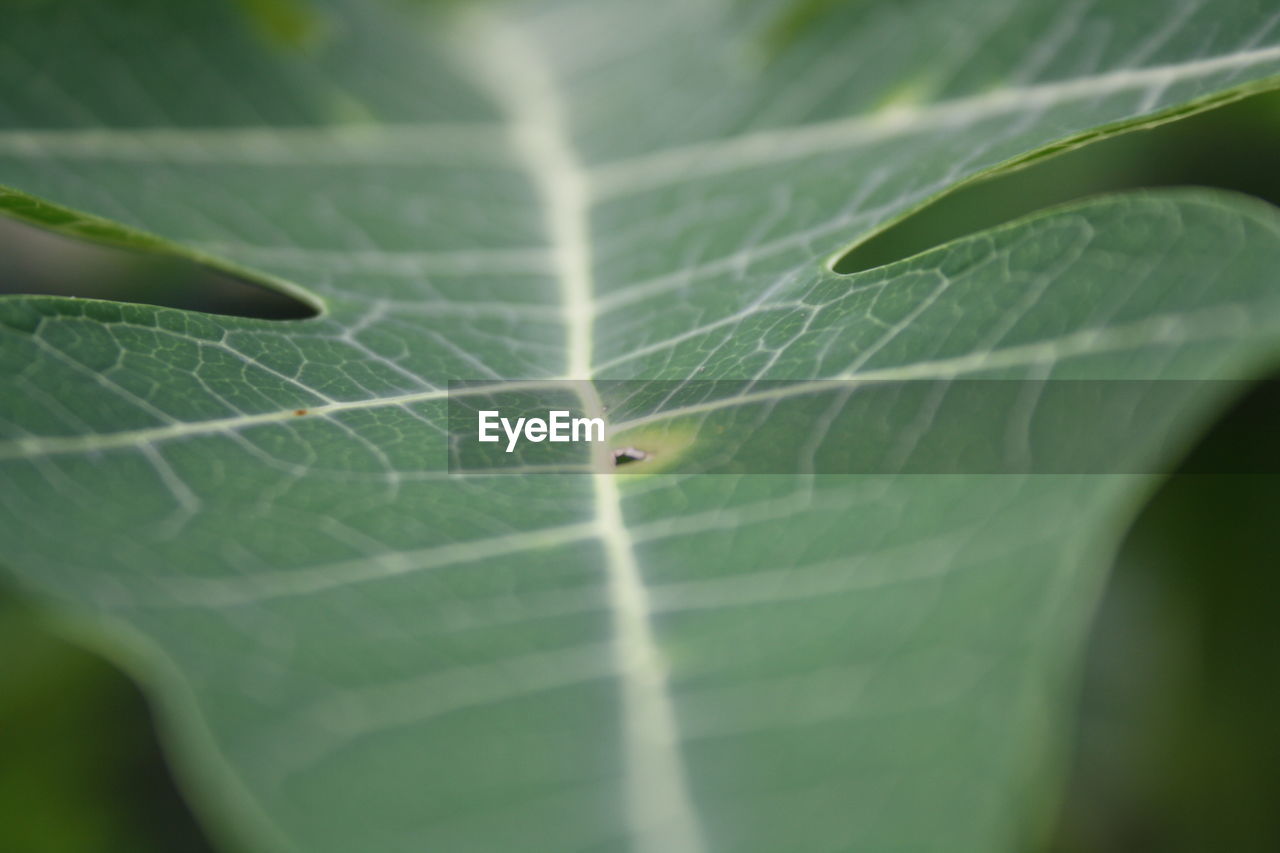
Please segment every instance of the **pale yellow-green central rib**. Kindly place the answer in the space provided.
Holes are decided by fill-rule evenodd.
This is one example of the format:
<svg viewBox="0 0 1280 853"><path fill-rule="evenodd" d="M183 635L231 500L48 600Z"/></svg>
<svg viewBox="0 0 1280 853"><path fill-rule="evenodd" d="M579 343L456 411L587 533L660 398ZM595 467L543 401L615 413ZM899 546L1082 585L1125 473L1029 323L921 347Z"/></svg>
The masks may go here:
<svg viewBox="0 0 1280 853"><path fill-rule="evenodd" d="M623 517L617 478L611 473L593 474L593 522L604 553L613 628L612 649L621 689L625 804L628 825L637 853L704 853L705 845L686 782L666 664L654 636L651 601L636 558L635 547ZM590 194L584 170L569 138L567 119L546 60L524 35L501 22L486 18L478 25L481 63L477 69L504 108L515 129L517 147L534 181L546 215L556 271L562 295L566 338L565 375L578 383L586 416L604 418L604 407L591 380L592 338L595 313L589 229ZM607 445L599 442L594 451L597 472L612 467Z"/></svg>

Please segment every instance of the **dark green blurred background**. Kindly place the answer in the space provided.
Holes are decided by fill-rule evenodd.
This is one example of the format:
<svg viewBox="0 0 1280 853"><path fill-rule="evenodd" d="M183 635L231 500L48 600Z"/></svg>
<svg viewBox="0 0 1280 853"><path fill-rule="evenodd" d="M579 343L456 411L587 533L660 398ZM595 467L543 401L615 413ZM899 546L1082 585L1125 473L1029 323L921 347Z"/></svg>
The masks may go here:
<svg viewBox="0 0 1280 853"><path fill-rule="evenodd" d="M1028 839L1027 853L1273 853L1280 850L1280 619L1280 479L1262 476L1187 474L1170 479L1137 521L1125 544L1090 639L1062 806L1050 840ZM165 769L146 704L133 684L101 659L54 636L37 615L10 599L0 599L0 853L192 853L209 850ZM1152 130L1126 134L963 189L856 249L840 266L847 271L875 266L1064 200L1137 186L1202 185L1233 189L1280 203L1280 96L1266 94ZM72 242L0 219L0 293L45 292L146 302L207 311L269 317L307 316L305 306L187 263ZM1280 433L1280 395L1272 384L1261 388L1226 419L1198 452L1241 461Z"/></svg>

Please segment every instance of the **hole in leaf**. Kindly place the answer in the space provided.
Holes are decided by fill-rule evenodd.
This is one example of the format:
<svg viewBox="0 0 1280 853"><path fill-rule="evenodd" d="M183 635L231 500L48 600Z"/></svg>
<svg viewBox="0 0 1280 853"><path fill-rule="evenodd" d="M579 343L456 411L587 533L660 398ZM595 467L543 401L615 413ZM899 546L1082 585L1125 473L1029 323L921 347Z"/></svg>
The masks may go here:
<svg viewBox="0 0 1280 853"><path fill-rule="evenodd" d="M1280 849L1280 776L1280 662L1280 622L1274 615L1280 596L1280 573L1275 570L1280 538L1274 514L1280 505L1280 476L1268 474L1224 475L1203 472L1249 469L1260 453L1276 454L1274 436L1280 427L1280 381L1258 385L1208 434L1148 504L1128 534L1094 619L1088 642L1067 783L1053 837L1040 853L1193 853L1212 849L1256 853Z"/></svg>
<svg viewBox="0 0 1280 853"><path fill-rule="evenodd" d="M317 309L285 293L249 282L181 257L140 251L71 237L38 227L0 215L0 295L49 295L101 299L268 320L298 320L317 316Z"/></svg>
<svg viewBox="0 0 1280 853"><path fill-rule="evenodd" d="M650 456L647 452L631 447L613 450L614 465L619 467L628 464L645 460Z"/></svg>
<svg viewBox="0 0 1280 853"><path fill-rule="evenodd" d="M924 207L851 249L834 266L836 273L851 274L901 260L950 241L994 227L1045 208L1099 194L1143 188L1178 186L1201 186L1240 191L1280 205L1280 169L1276 169L1276 152L1280 150L1280 92L1268 92L1152 128L1127 132L1054 156L1040 157L1022 168L966 185Z"/></svg>

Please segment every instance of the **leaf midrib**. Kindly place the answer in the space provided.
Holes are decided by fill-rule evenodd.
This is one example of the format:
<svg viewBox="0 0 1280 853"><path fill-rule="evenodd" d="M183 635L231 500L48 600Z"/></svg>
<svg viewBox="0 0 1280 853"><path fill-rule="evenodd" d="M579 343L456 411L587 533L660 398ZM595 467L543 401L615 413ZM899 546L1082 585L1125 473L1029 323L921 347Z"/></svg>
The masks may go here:
<svg viewBox="0 0 1280 853"><path fill-rule="evenodd" d="M607 444L593 444L592 519L595 536L604 550L604 570L612 629L613 663L620 685L623 786L626 819L636 853L704 853L703 832L688 788L673 700L669 691L668 666L655 635L651 603L624 513L618 478L610 473L612 458ZM554 72L537 45L513 25L481 12L470 18L469 65L511 120L515 147L525 164L545 214L563 306L566 338L565 374L576 389L586 416L608 422L608 413L591 378L596 306L590 231L591 198L589 179L572 142L566 106L558 93Z"/></svg>

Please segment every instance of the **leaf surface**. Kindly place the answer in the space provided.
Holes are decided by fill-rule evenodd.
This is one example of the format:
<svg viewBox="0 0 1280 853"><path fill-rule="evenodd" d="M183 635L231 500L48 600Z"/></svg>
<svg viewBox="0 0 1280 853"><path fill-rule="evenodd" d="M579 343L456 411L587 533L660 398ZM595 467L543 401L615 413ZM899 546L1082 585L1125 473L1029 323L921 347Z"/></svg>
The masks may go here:
<svg viewBox="0 0 1280 853"><path fill-rule="evenodd" d="M87 300L8 296L0 301L0 557L19 586L50 601L154 687L194 797L215 828L256 850L344 851L1014 851L1049 796L1070 671L1112 547L1154 477L864 475L451 477L444 468L447 382L462 379L1239 379L1271 365L1280 339L1280 237L1273 209L1249 199L1201 190L1125 194L1062 208L852 277L830 271L841 251L959 183L1055 149L1266 88L1280 71L1280 18L1247 1L813 3L788 19L782 3L595 0L469 5L324 2L315 44L283 50L225 2L63 0L6 6L0 61L0 210L60 231L194 257L288 290L324 309L313 321L269 322ZM680 443L685 459L714 452L715 427L769 406L759 397L651 411L631 435ZM1152 457L1174 456L1224 402L1208 390L1158 420L1137 426ZM907 420L882 453L909 461L916 422ZM779 454L823 439L819 423L807 435L777 434ZM599 411L609 402L587 382L583 403ZM1004 428L995 413L973 440Z"/></svg>

